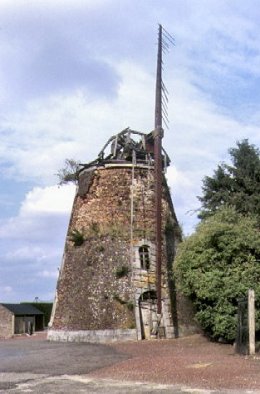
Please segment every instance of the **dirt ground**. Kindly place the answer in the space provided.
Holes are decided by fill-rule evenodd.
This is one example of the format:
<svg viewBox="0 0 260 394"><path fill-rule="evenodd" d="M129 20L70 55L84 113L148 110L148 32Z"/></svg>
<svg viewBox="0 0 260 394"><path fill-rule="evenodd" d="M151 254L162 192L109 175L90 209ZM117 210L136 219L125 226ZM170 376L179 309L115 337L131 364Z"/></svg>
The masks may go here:
<svg viewBox="0 0 260 394"><path fill-rule="evenodd" d="M250 357L235 354L233 346L213 343L199 334L184 338L169 340L137 341L107 345L47 342L45 333L30 337L18 337L5 341L0 341L0 393L19 393L27 391L41 393L76 393L80 392L93 393L130 393L134 392L147 393L181 393L185 392L204 393L260 393L260 353Z"/></svg>
<svg viewBox="0 0 260 394"><path fill-rule="evenodd" d="M201 335L196 335L188 337L173 340L145 341L109 345L119 352L127 353L131 358L122 361L107 368L102 368L91 373L91 376L98 378L108 378L129 381L135 381L150 382L168 384L182 384L189 387L210 389L214 390L225 389L243 390L246 389L260 390L260 353L249 357L235 354L233 346L221 344L213 343Z"/></svg>

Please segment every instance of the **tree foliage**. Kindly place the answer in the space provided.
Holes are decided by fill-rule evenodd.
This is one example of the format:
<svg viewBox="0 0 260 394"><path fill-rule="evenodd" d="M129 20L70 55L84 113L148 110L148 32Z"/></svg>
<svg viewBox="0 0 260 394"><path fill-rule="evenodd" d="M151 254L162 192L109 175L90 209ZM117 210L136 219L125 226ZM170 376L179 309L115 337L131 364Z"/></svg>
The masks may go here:
<svg viewBox="0 0 260 394"><path fill-rule="evenodd" d="M234 340L236 331L237 300L242 296L246 295L248 288L255 289L258 308L260 304L260 240L257 220L252 216L245 216L236 212L235 207L222 207L218 212L199 224L195 233L188 238L180 245L175 264L175 274L180 287L184 294L191 298L196 308L196 317L202 328L213 338L217 339L221 337L228 341ZM258 325L260 319L258 315Z"/></svg>
<svg viewBox="0 0 260 394"><path fill-rule="evenodd" d="M212 177L206 176L203 181L203 188L202 186L203 195L199 199L202 204L202 208L198 216L202 219L208 217L218 210L222 206L226 204L234 206L237 211L245 214L250 213L257 214L260 222L260 154L259 150L245 139L237 143L236 147L229 150L231 158L232 166L225 163L219 164Z"/></svg>
<svg viewBox="0 0 260 394"><path fill-rule="evenodd" d="M70 182L77 183L78 179L79 162L78 162L73 159L66 159L65 162L65 166L61 169L58 171L57 175L59 179L59 185L62 185Z"/></svg>

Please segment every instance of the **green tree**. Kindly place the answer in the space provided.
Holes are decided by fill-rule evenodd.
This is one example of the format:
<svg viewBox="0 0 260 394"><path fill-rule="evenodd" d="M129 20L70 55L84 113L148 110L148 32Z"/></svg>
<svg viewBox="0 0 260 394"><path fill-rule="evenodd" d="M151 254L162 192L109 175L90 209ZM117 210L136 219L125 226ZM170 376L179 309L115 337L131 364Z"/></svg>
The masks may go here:
<svg viewBox="0 0 260 394"><path fill-rule="evenodd" d="M237 143L237 147L229 149L231 158L232 166L225 163L219 164L212 177L206 176L203 181L203 185L202 189L203 195L198 198L202 205L201 210L199 214L199 218L203 219L213 214L222 206L226 204L234 206L237 211L244 214L249 213L257 214L260 222L260 151L246 139Z"/></svg>
<svg viewBox="0 0 260 394"><path fill-rule="evenodd" d="M245 216L237 212L234 207L221 207L219 211L199 224L195 233L189 237L180 245L175 262L175 275L179 286L184 294L192 299L196 309L196 317L202 328L213 338L217 339L221 337L228 341L235 340L236 326L237 301L239 297L246 295L247 290L251 288L255 290L258 308L260 299L260 242L259 231L256 218L252 216ZM258 316L258 331L260 321Z"/></svg>

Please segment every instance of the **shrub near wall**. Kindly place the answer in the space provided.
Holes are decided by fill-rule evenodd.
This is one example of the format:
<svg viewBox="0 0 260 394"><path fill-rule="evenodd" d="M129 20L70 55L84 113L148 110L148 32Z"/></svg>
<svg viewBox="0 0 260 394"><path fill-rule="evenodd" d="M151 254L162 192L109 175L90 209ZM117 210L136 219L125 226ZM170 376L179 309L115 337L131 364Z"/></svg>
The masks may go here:
<svg viewBox="0 0 260 394"><path fill-rule="evenodd" d="M237 300L247 294L248 289L254 289L256 294L257 319L257 330L260 329L260 236L256 218L239 214L231 206L219 210L216 214L205 220L198 226L196 232L186 239L179 248L175 265L175 272L180 288L186 296L190 297L196 308L196 319L207 334L216 339L221 338L230 342L235 339L236 329Z"/></svg>

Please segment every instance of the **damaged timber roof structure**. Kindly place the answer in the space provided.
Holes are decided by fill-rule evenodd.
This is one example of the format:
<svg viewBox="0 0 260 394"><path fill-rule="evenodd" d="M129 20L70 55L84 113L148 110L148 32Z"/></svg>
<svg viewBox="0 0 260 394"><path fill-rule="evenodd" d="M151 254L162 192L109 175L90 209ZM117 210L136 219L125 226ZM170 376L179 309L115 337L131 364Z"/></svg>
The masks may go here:
<svg viewBox="0 0 260 394"><path fill-rule="evenodd" d="M157 67L155 130L147 134L127 128L109 139L95 160L87 164L82 164L77 174L78 186L74 202L65 244L63 260L58 280L54 304L48 332L48 340L61 341L108 342L122 340L161 338L172 338L178 336L179 332L177 313L176 295L172 273L172 269L176 246L180 239L180 232L164 173L171 160L160 144L163 137L161 104L163 91L161 76L162 28L160 24Z"/></svg>

